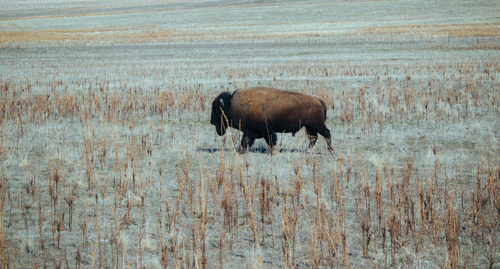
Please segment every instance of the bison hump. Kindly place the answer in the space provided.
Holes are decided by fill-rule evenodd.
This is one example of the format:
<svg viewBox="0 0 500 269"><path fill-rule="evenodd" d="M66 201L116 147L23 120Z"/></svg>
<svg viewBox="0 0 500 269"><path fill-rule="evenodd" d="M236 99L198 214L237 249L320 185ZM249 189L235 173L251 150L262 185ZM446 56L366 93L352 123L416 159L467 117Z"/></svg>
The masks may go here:
<svg viewBox="0 0 500 269"><path fill-rule="evenodd" d="M240 104L244 106L246 105L255 106L260 106L266 103L266 101L269 95L269 91L264 90L260 90L260 88L256 88L252 89L239 91L239 94Z"/></svg>

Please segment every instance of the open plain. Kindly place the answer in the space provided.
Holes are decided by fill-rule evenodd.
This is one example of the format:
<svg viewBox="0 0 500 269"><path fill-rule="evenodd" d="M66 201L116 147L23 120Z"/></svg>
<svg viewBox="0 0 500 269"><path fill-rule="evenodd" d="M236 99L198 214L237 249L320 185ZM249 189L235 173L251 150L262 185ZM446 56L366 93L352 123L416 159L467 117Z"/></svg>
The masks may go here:
<svg viewBox="0 0 500 269"><path fill-rule="evenodd" d="M500 6L496 0L390 1L167 1L21 0L0 2L0 246L0 268L274 268L377 267L414 268L459 267L498 268L500 264ZM326 125L331 129L334 152L331 156L321 136L313 150L307 150L308 142L304 132L278 135L278 152L271 157L265 142L259 139L247 154L236 153L242 133L234 129L219 138L210 122L211 102L221 92L256 86L268 86L310 94L322 98L329 107Z"/></svg>

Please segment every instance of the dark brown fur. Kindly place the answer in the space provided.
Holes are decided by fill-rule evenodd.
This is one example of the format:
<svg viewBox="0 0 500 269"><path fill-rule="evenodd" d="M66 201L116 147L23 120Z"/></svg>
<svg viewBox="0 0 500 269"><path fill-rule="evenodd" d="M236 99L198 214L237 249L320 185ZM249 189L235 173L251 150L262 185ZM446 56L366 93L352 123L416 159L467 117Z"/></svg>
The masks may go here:
<svg viewBox="0 0 500 269"><path fill-rule="evenodd" d="M218 134L225 135L225 130L228 126L242 131L244 134L241 144L240 152L245 152L247 147L251 147L255 139L264 138L271 149L276 145L277 138L276 133L291 132L294 136L302 127L306 127L306 131L310 141L309 149L313 147L318 137L318 133L325 137L329 151L333 153L333 148L331 145L331 138L329 129L325 126L326 114L326 105L321 99L308 95L300 93L270 88L259 87L242 90L237 90L232 95L227 92L221 94L213 101L212 108L211 123L215 126Z"/></svg>

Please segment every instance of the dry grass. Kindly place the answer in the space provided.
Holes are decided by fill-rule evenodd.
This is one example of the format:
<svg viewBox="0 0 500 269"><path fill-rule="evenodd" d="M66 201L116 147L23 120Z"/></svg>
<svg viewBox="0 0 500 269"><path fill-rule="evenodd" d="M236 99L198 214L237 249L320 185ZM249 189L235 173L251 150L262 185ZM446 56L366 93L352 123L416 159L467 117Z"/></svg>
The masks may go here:
<svg viewBox="0 0 500 269"><path fill-rule="evenodd" d="M158 28L153 26L146 28L109 28L87 29L63 30L19 31L2 31L0 42L4 43L11 42L25 42L29 43L44 42L54 43L57 42L66 42L73 45L94 44L126 44L149 43L163 43L171 41L185 41L204 40L213 41L213 36L217 36L217 33L198 33L182 32L173 28ZM220 31L219 36L224 35Z"/></svg>
<svg viewBox="0 0 500 269"><path fill-rule="evenodd" d="M358 39L367 41L385 39L384 35L399 35L406 38L421 38L430 39L441 38L449 36L453 38L475 38L496 37L500 36L500 23L468 23L466 24L453 24L419 25L372 27L339 31L335 30L316 32L312 31L304 32L294 31L279 33L263 33L251 28L265 26L265 24L251 25L234 25L230 27L246 29L242 32L237 30L229 31L225 30L215 31L200 31L188 28L162 27L151 25L147 27L129 28L109 28L42 30L32 31L28 30L16 31L1 31L0 43L32 43L43 42L52 43L63 42L67 45L118 44L160 43L177 42L211 42L224 40L229 41L252 40L269 40L275 42L298 42L296 40L313 38L313 42L337 40L347 40Z"/></svg>
<svg viewBox="0 0 500 269"><path fill-rule="evenodd" d="M291 76L337 76L347 81L352 77L374 80L351 91L345 84L329 86L317 81L302 81L301 91L322 97L331 108L328 124L337 138L336 157L328 157L325 147L318 146L315 152L294 152L294 142L283 136L282 152L272 157L260 153L236 154L231 136L222 140L222 144L212 142L213 132L207 122L211 99L220 91L200 84L195 87L179 84L173 88L145 88L114 84L108 81L87 81L75 84L64 82L46 83L24 79L14 82L5 79L0 82L2 141L2 224L0 228L3 267L45 266L56 267L130 267L150 265L160 267L225 267L243 260L250 266L292 267L299 266L324 267L391 266L402 265L420 267L441 265L449 267L492 266L497 264L500 244L496 240L499 225L500 162L498 148L498 128L491 124L498 116L498 61L436 60L374 67L362 62L341 61L311 68L310 61L293 65L249 66L235 70L199 70L216 78L219 72L241 78L262 75L263 79L281 72ZM403 79L394 79L391 74L400 74L403 69ZM42 131L42 138L37 138L36 130ZM462 131L445 131L457 127Z"/></svg>
<svg viewBox="0 0 500 269"><path fill-rule="evenodd" d="M445 36L449 34L452 37L466 38L475 37L498 37L500 34L500 23L490 23L483 22L479 23L454 24L420 25L397 26L375 27L364 28L360 31L364 34L381 35L389 34L390 35L411 35L415 37L422 35L426 38L437 36Z"/></svg>

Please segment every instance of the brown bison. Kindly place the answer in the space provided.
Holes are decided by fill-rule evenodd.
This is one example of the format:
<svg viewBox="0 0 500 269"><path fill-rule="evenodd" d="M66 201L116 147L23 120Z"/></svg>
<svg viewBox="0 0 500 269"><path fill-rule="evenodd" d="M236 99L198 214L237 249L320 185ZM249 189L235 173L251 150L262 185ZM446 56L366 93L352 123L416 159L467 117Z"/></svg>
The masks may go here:
<svg viewBox="0 0 500 269"><path fill-rule="evenodd" d="M327 108L323 100L312 96L300 93L264 87L257 87L244 90L237 90L232 94L228 92L221 93L213 102L210 123L216 127L217 134L221 136L225 134L226 129L229 127L240 130L244 133L241 143L240 152L244 153L247 149L253 145L255 139L264 138L269 146L271 155L274 146L276 145L277 137L276 133L282 132L295 134L304 126L310 141L309 149L313 147L318 138L317 133L321 134L326 140L329 151L333 153L330 131L325 125Z"/></svg>

